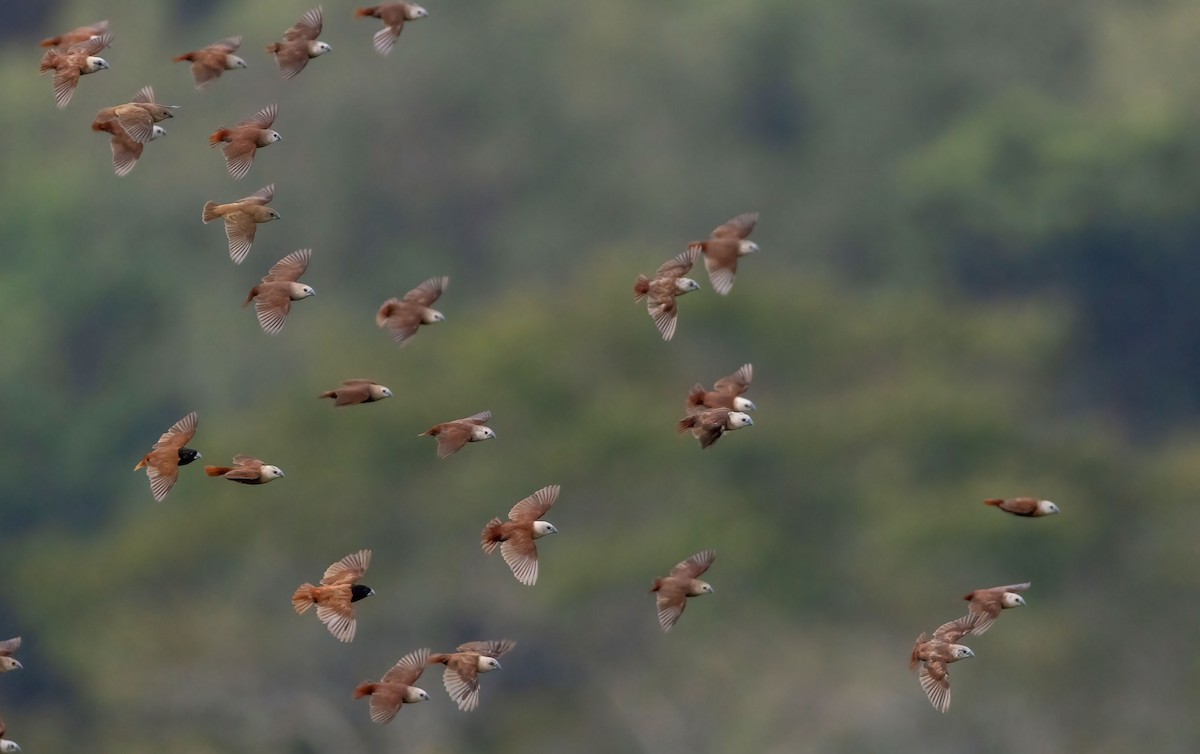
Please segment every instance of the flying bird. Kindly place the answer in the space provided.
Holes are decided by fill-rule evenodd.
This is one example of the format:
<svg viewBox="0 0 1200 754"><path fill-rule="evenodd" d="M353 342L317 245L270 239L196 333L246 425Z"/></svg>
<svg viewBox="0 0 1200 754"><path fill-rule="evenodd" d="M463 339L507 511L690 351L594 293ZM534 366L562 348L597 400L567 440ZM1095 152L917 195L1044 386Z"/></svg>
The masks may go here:
<svg viewBox="0 0 1200 754"><path fill-rule="evenodd" d="M262 278L262 282L251 289L243 305L247 306L251 301L255 302L256 314L261 327L268 334L277 334L283 329L293 301L297 301L317 294L311 286L297 282L305 272L311 256L311 249L300 249L284 257L271 267L267 275Z"/></svg>
<svg viewBox="0 0 1200 754"><path fill-rule="evenodd" d="M403 347L416 332L421 325L427 325L445 321L444 314L429 307L442 295L448 284L448 276L429 278L404 295L402 299L391 298L384 302L376 316L376 322L379 327L388 329L394 342Z"/></svg>
<svg viewBox="0 0 1200 754"><path fill-rule="evenodd" d="M203 90L209 86L227 70L248 68L245 60L234 54L239 48L242 42L241 36L224 39L202 48L173 58L171 62L191 62L191 70L197 90Z"/></svg>
<svg viewBox="0 0 1200 754"><path fill-rule="evenodd" d="M692 434L699 442L702 449L711 446L726 432L736 430L748 426L753 426L754 422L748 414L726 408L699 409L679 421L677 427L680 434L690 430Z"/></svg>
<svg viewBox="0 0 1200 754"><path fill-rule="evenodd" d="M268 45L265 50L274 56L284 79L291 79L300 73L305 67L310 59L331 51L330 45L317 39L321 32L323 24L323 12L320 5L305 12L297 23L292 26L285 32L283 41Z"/></svg>
<svg viewBox="0 0 1200 754"><path fill-rule="evenodd" d="M372 721L378 724L386 724L392 721L401 708L402 704L410 704L429 700L429 693L412 685L418 680L426 665L429 654L428 648L421 648L407 654L385 673L379 682L364 681L354 689L353 699L370 696L370 713Z"/></svg>
<svg viewBox="0 0 1200 754"><path fill-rule="evenodd" d="M42 40L40 46L46 48L53 48L64 50L75 44L102 36L108 31L109 23L106 19L93 24L79 27L61 35Z"/></svg>
<svg viewBox="0 0 1200 754"><path fill-rule="evenodd" d="M757 243L746 240L755 227L758 217L758 212L742 213L712 230L709 240L690 242L688 248L703 252L705 256L705 265L713 288L721 295L727 295L733 287L739 257L759 251Z"/></svg>
<svg viewBox="0 0 1200 754"><path fill-rule="evenodd" d="M493 518L484 529L481 536L481 545L484 552L490 555L499 544L502 556L519 582L525 585L535 585L538 575L538 554L535 540L549 534L557 533L557 529L550 523L539 519L552 507L560 492L560 485L551 485L543 488L515 504L508 514L509 522L502 522L500 518Z"/></svg>
<svg viewBox="0 0 1200 754"><path fill-rule="evenodd" d="M976 620L972 632L975 636L984 634L1004 609L1013 608L1026 605L1025 599L1018 593L1028 590L1031 585L1030 581L1025 583L974 590L963 597L969 602L969 617L974 616Z"/></svg>
<svg viewBox="0 0 1200 754"><path fill-rule="evenodd" d="M2 719L0 722L0 754L7 754L11 752L17 752L21 751L20 746L15 742L6 738L6 726Z"/></svg>
<svg viewBox="0 0 1200 754"><path fill-rule="evenodd" d="M14 670L22 669L24 666L11 655L21 647L21 637L17 636L0 642L0 674Z"/></svg>
<svg viewBox="0 0 1200 754"><path fill-rule="evenodd" d="M264 464L261 460L251 456L238 454L233 457L233 467L204 466L205 475L212 477L223 477L228 480L244 484L257 485L266 484L278 478L284 477L284 472L277 466Z"/></svg>
<svg viewBox="0 0 1200 754"><path fill-rule="evenodd" d="M238 122L232 129L220 128L209 137L210 148L222 142L228 142L223 148L229 174L236 180L243 178L250 170L257 148L264 147L282 139L281 135L276 131L270 129L277 114L277 104L270 104L248 119Z"/></svg>
<svg viewBox="0 0 1200 754"><path fill-rule="evenodd" d="M1037 517L1060 513L1059 509L1056 504L1051 501L1028 497L1019 497L1006 499L988 499L984 501L984 505L993 506L1012 514L1025 517Z"/></svg>
<svg viewBox="0 0 1200 754"><path fill-rule="evenodd" d="M480 690L479 674L502 668L497 659L515 648L515 642L507 639L499 640L468 642L458 647L456 653L432 654L428 657L428 664L442 664L446 666L443 675L444 686L449 696L462 711L472 711L478 706Z"/></svg>
<svg viewBox="0 0 1200 754"><path fill-rule="evenodd" d="M433 436L437 438L437 454L439 459L443 459L457 452L467 443L493 439L497 436L490 427L484 426L486 422L491 421L491 411L483 411L472 416L435 425L418 436Z"/></svg>
<svg viewBox="0 0 1200 754"><path fill-rule="evenodd" d="M367 379L351 379L343 381L341 388L321 393L318 398L333 398L335 407L380 401L393 396L392 390L386 387Z"/></svg>
<svg viewBox="0 0 1200 754"><path fill-rule="evenodd" d="M221 216L224 220L230 257L235 264L241 264L251 250L258 224L281 218L275 209L266 206L274 197L274 184L268 184L253 194L230 203L220 204L210 201L205 203L202 210L202 220L205 225Z"/></svg>
<svg viewBox="0 0 1200 754"><path fill-rule="evenodd" d="M400 36L407 21L414 21L427 17L428 13L422 6L408 2L387 2L376 6L359 8L355 11L355 17L370 17L379 18L385 24L385 28L378 31L373 37L373 43L375 48L380 55L387 56Z"/></svg>
<svg viewBox="0 0 1200 754"><path fill-rule="evenodd" d="M162 434L149 453L134 467L135 472L145 466L154 500L162 502L177 481L180 466L186 465L201 457L199 452L186 446L191 440L196 432L198 419L196 412L192 412L178 421Z"/></svg>
<svg viewBox="0 0 1200 754"><path fill-rule="evenodd" d="M909 665L910 671L919 668L919 681L934 708L944 713L950 705L951 697L947 665L975 655L969 647L955 643L964 636L974 630L976 616L967 616L943 624L934 633L932 639L927 639L925 633L920 634L914 644Z"/></svg>
<svg viewBox="0 0 1200 754"><path fill-rule="evenodd" d="M39 73L53 72L52 82L56 104L59 109L65 108L71 99L81 76L110 68L107 61L96 55L111 43L113 37L106 32L71 45L64 50L52 47L45 52L41 61Z"/></svg>
<svg viewBox="0 0 1200 754"><path fill-rule="evenodd" d="M153 125L166 119L174 117L172 110L180 107L176 105L162 105L156 102L153 87L146 86L137 91L130 102L103 109L99 111L93 124L110 121L115 119L132 140L143 145L154 137Z"/></svg>
<svg viewBox="0 0 1200 754"><path fill-rule="evenodd" d="M144 149L144 144L138 142L129 136L114 117L108 120L97 120L92 123L92 130L99 132L106 132L111 135L110 144L114 172L118 176L125 176L135 167ZM151 135L148 141L152 141L166 135L166 130L160 126L153 124Z"/></svg>
<svg viewBox="0 0 1200 754"><path fill-rule="evenodd" d="M665 341L671 340L675 331L677 320L677 296L700 289L699 283L689 278L683 277L692 267L700 252L695 249L689 249L660 266L651 280L639 274L635 280L634 293L636 302L646 297L648 312Z"/></svg>
<svg viewBox="0 0 1200 754"><path fill-rule="evenodd" d="M316 604L316 615L334 637L343 642L353 641L356 631L356 615L353 603L375 594L374 590L367 586L357 583L364 575L370 564L371 550L364 549L344 557L327 568L319 586L304 582L293 594L292 603L296 612L300 615Z"/></svg>
<svg viewBox="0 0 1200 754"><path fill-rule="evenodd" d="M706 408L726 408L743 413L755 410L755 404L742 396L749 388L752 380L753 366L748 363L743 365L734 373L717 381L712 391L706 391L699 383L693 387L686 400L686 407L690 414Z"/></svg>
<svg viewBox="0 0 1200 754"><path fill-rule="evenodd" d="M650 591L657 594L658 620L664 632L669 632L682 614L686 606L687 598L713 593L712 585L697 578L708 570L715 558L715 549L707 549L680 562L673 567L668 576L655 579Z"/></svg>

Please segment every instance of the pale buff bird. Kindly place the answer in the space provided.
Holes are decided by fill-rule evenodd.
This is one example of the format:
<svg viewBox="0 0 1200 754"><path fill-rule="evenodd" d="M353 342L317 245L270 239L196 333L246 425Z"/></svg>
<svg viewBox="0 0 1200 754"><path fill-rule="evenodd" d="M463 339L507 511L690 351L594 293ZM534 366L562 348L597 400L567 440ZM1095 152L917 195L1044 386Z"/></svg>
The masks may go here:
<svg viewBox="0 0 1200 754"><path fill-rule="evenodd" d="M660 626L664 632L669 632L683 613L688 598L714 593L712 586L698 577L707 571L715 559L715 549L707 549L688 558L674 566L667 577L655 579L650 591L657 594L657 609Z"/></svg>
<svg viewBox="0 0 1200 754"><path fill-rule="evenodd" d="M370 696L370 714L372 721L378 724L387 724L393 720L403 704L411 704L429 700L428 693L414 685L422 673L427 663L429 651L426 647L412 651L406 655L384 674L379 682L365 681L356 687L353 694L354 700Z"/></svg>
<svg viewBox="0 0 1200 754"><path fill-rule="evenodd" d="M702 449L707 448L713 444L726 432L754 425L753 420L748 414L726 408L716 408L712 409L701 409L680 420L676 426L680 434L689 430L698 441Z"/></svg>
<svg viewBox="0 0 1200 754"><path fill-rule="evenodd" d="M956 643L965 635L973 631L976 619L974 614L942 624L934 633L932 639L927 639L924 633L920 634L914 644L910 660L910 671L919 669L919 681L934 708L943 713L950 707L951 696L947 665L975 655L969 647Z"/></svg>
<svg viewBox="0 0 1200 754"><path fill-rule="evenodd" d="M210 201L205 203L202 210L202 222L206 224L218 218L223 218L227 237L230 258L236 264L242 264L252 247L258 225L281 217L275 209L265 206L274 199L274 184L268 184L253 194L230 203L220 204Z"/></svg>
<svg viewBox="0 0 1200 754"><path fill-rule="evenodd" d="M1019 593L1030 588L1031 582L982 589L976 589L964 596L964 600L969 601L969 616L975 616L976 621L971 632L976 635L984 634L1000 614L1002 610L1023 606L1027 603Z"/></svg>
<svg viewBox="0 0 1200 754"><path fill-rule="evenodd" d="M172 62L191 62L191 71L195 84L195 89L202 90L208 87L227 70L244 69L248 67L245 60L234 54L240 47L242 40L241 35L224 39L202 48L173 58Z"/></svg>
<svg viewBox="0 0 1200 754"><path fill-rule="evenodd" d="M687 412L693 413L704 408L726 408L743 413L755 410L755 404L742 396L749 389L753 374L752 364L746 363L730 376L717 380L712 391L706 391L699 383L693 387L686 400Z"/></svg>
<svg viewBox="0 0 1200 754"><path fill-rule="evenodd" d="M156 102L153 87L146 86L137 91L130 102L102 109L97 114L94 123L105 122L115 119L133 141L143 144L153 139L153 125L166 119L174 117L172 110L178 109L178 105L163 105Z"/></svg>
<svg viewBox="0 0 1200 754"><path fill-rule="evenodd" d="M700 252L695 249L689 249L660 266L651 280L642 275L637 276L634 287L635 301L646 298L648 312L662 336L663 340L671 340L675 332L677 320L677 296L700 289L698 282L684 276L692 267Z"/></svg>
<svg viewBox="0 0 1200 754"><path fill-rule="evenodd" d="M478 442L493 439L497 436L490 427L484 426L492 418L491 411L483 411L472 416L435 425L418 436L432 436L438 438L437 454L439 459L443 459L459 451L469 442Z"/></svg>
<svg viewBox="0 0 1200 754"><path fill-rule="evenodd" d="M99 37L108 31L109 23L106 19L93 24L79 27L61 35L42 40L40 46L46 48L56 48L60 50L64 50L75 44Z"/></svg>
<svg viewBox="0 0 1200 754"><path fill-rule="evenodd" d="M539 519L552 507L560 492L560 485L551 485L541 489L514 505L508 515L510 521L502 522L500 518L493 518L484 529L481 535L481 546L485 553L491 554L499 544L502 556L519 582L528 586L534 585L538 577L538 553L535 540L549 534L557 533L557 529L550 523Z"/></svg>
<svg viewBox="0 0 1200 754"><path fill-rule="evenodd" d="M262 485L285 476L283 471L277 466L265 464L259 459L251 456L241 454L233 456L233 467L205 466L205 475L212 477L221 477L234 482L251 485Z"/></svg>
<svg viewBox="0 0 1200 754"><path fill-rule="evenodd" d="M753 230L758 218L758 212L742 213L714 229L707 240L691 242L688 248L701 251L705 256L705 265L713 288L721 295L727 295L733 287L739 257L756 252L760 249L757 244L751 241L745 240Z"/></svg>
<svg viewBox="0 0 1200 754"><path fill-rule="evenodd" d="M428 16L426 9L419 5L409 2L389 2L374 6L358 8L355 13L355 17L371 17L378 18L385 24L385 28L375 33L373 40L374 47L380 55L387 56L400 36L406 22L418 20Z"/></svg>
<svg viewBox="0 0 1200 754"><path fill-rule="evenodd" d="M1058 506L1051 501L1028 497L1019 497L1007 499L988 499L984 501L984 505L993 506L1012 514L1024 517L1038 517L1060 513Z"/></svg>
<svg viewBox="0 0 1200 754"><path fill-rule="evenodd" d="M298 21L285 32L283 41L268 45L265 50L274 56L283 79L291 79L303 70L310 59L331 51L330 45L317 39L323 28L323 12L320 5L305 12Z"/></svg>
<svg viewBox="0 0 1200 754"><path fill-rule="evenodd" d="M92 130L99 132L106 132L111 135L110 144L114 174L118 176L124 176L130 173L142 155L145 145L134 140L128 135L117 120L114 118L106 121L97 120L92 123ZM149 142L166 135L166 130L161 126L153 125Z"/></svg>
<svg viewBox="0 0 1200 754"><path fill-rule="evenodd" d="M499 640L470 642L460 645L455 653L431 654L428 659L428 664L442 664L446 666L443 676L444 687L450 697L462 711L472 711L478 706L480 691L479 674L501 669L498 658L515 648L515 642L507 639Z"/></svg>
<svg viewBox="0 0 1200 754"><path fill-rule="evenodd" d="M332 390L323 392L317 397L321 399L330 398L334 399L334 406L338 407L379 401L393 396L392 391L387 387L370 380L362 379L343 380L342 387Z"/></svg>
<svg viewBox="0 0 1200 754"><path fill-rule="evenodd" d="M11 655L21 647L21 637L17 636L0 642L0 674L14 670L22 669L24 666Z"/></svg>
<svg viewBox="0 0 1200 754"><path fill-rule="evenodd" d="M192 412L179 420L162 434L149 453L134 467L135 471L145 467L154 499L160 502L164 500L177 481L180 466L186 465L201 457L199 452L186 446L194 436L198 425L197 412Z"/></svg>
<svg viewBox="0 0 1200 754"><path fill-rule="evenodd" d="M364 549L344 557L327 568L319 585L304 583L294 593L291 600L296 613L302 614L315 604L317 617L335 638L343 642L352 642L356 633L356 614L353 603L376 594L369 586L357 583L364 575L369 566L372 554L370 550Z"/></svg>
<svg viewBox="0 0 1200 754"><path fill-rule="evenodd" d="M310 286L297 282L307 269L311 255L311 249L300 249L284 257L271 267L267 275L262 278L262 282L250 290L243 306L247 306L251 301L255 302L257 318L263 330L269 334L277 334L283 329L293 301L297 301L316 295L315 290Z"/></svg>
<svg viewBox="0 0 1200 754"><path fill-rule="evenodd" d="M249 118L238 123L231 129L220 128L209 137L210 148L222 142L228 142L223 148L229 174L236 180L243 178L251 168L257 148L264 147L281 140L281 135L270 128L277 114L277 104L270 104Z"/></svg>
<svg viewBox="0 0 1200 754"><path fill-rule="evenodd" d="M20 746L15 742L6 738L6 734L7 730L4 721L0 719L0 754L7 754L11 752L21 752Z"/></svg>
<svg viewBox="0 0 1200 754"><path fill-rule="evenodd" d="M445 321L445 316L430 306L440 297L448 285L448 277L442 276L428 279L410 291L401 299L391 298L383 303L376 315L376 322L379 327L388 329L394 342L401 346L406 345L409 339L416 334L421 325L427 325Z"/></svg>
<svg viewBox="0 0 1200 754"><path fill-rule="evenodd" d="M65 108L71 99L81 76L108 69L109 65L105 59L96 55L112 42L112 36L106 32L71 45L64 50L52 47L45 52L41 61L39 73L53 72L52 82L56 104L59 109Z"/></svg>

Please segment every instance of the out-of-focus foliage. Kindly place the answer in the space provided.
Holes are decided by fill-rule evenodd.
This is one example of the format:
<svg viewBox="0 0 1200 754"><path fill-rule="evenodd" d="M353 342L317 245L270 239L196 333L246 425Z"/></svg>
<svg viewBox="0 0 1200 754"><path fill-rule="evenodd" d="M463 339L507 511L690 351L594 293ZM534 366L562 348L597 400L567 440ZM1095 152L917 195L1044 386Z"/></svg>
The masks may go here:
<svg viewBox="0 0 1200 754"><path fill-rule="evenodd" d="M78 2L23 7L0 46L0 233L6 248L0 268L0 637L22 633L25 670L0 677L0 714L26 751L163 752L735 752L1192 752L1200 741L1196 597L1200 582L1197 407L1198 90L1200 10L1191 2L903 0L610 3L460 2L432 6L385 60L369 47L377 24L325 3L327 54L286 82L263 51L308 5L296 2ZM454 709L434 668L420 682L434 697L379 729L349 692L413 648L503 636L519 642L471 715ZM745 260L729 297L705 289L682 299L678 336L663 344L631 284L732 214L758 209L761 253ZM969 589L1032 579L1027 605L970 643L978 657L953 667L954 706L944 718L932 710L905 664L913 637L963 613ZM189 465L166 503L155 504L135 463L167 426L191 409L201 414L195 445L212 464L244 451L284 467L288 477L261 489L224 483ZM550 482L563 485L537 587L523 587L476 543L485 521ZM292 589L361 546L375 550L356 642L343 646L287 603ZM726 375L751 360L756 423L704 451L674 432L688 387ZM111 175L107 138L88 129L93 114L148 84L180 110L127 179ZM86 77L64 112L36 71L39 38L107 16L113 24L112 70ZM282 335L268 338L239 302L274 260L303 245L315 249L307 280L320 295L297 304ZM451 276L440 323L399 351L370 321L379 302L442 273ZM715 546L714 595L695 601L670 636L660 634L648 585L682 557ZM230 264L221 227L199 222L203 202L235 200L273 181L281 220L261 227L247 263ZM235 184L205 136L274 101L283 141L260 152L249 177ZM236 33L249 66L196 93L176 55ZM487 408L499 437L439 462L424 428ZM337 410L314 396L348 377L373 377L397 392L392 401ZM983 507L982 498L1023 494L1057 500L1062 516L1025 521Z"/></svg>

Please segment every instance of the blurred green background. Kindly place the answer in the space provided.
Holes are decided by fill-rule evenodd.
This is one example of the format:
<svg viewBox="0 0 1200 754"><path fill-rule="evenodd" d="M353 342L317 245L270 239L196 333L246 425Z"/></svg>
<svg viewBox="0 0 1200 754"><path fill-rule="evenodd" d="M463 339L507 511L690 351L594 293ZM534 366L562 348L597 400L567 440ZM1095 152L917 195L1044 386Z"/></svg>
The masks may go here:
<svg viewBox="0 0 1200 754"><path fill-rule="evenodd" d="M659 2L432 1L385 60L369 44L379 22L353 19L353 3L325 2L327 54L286 82L263 50L309 7L306 2L79 2L7 3L0 47L0 232L5 249L0 267L0 638L23 634L25 670L0 677L0 713L26 752L522 752L1192 752L1199 748L1200 432L1200 170L1200 5L1186 0L670 0ZM519 642L500 672L484 677L481 709L459 713L431 671L420 682L434 697L379 728L349 692L411 650L504 636ZM705 289L682 300L678 335L662 343L631 283L737 212L760 210L757 243L728 298ZM1029 579L1034 587L952 670L953 708L937 715L906 666L913 637L965 612L967 590ZM284 468L288 478L259 489L206 479L196 463L161 505L134 464L170 424L192 409L201 417L194 445L213 464L245 451ZM477 532L520 498L551 482L563 485L536 588L520 587L499 557L482 555ZM361 546L375 550L356 641L344 646L288 603L293 588ZM673 432L688 388L752 362L757 423L705 451ZM149 84L179 111L128 178L112 175L107 137L88 130L93 115ZM111 70L84 78L67 110L55 109L49 78L36 75L40 39L104 17L112 22ZM316 298L298 304L280 337L266 337L240 301L276 259L310 245ZM694 602L670 636L660 633L648 585L684 556L715 546L714 595ZM401 351L371 321L381 301L443 273L452 280L438 307L448 318ZM235 200L273 181L281 220L261 227L247 263L230 263L222 227L200 223L203 202ZM284 141L260 152L248 179L234 183L205 137L274 101ZM173 56L238 33L249 65L199 93ZM424 428L488 408L499 438L439 462ZM352 376L389 384L394 400L336 411L314 396ZM1021 495L1055 499L1062 515L1022 520L982 507L983 497Z"/></svg>

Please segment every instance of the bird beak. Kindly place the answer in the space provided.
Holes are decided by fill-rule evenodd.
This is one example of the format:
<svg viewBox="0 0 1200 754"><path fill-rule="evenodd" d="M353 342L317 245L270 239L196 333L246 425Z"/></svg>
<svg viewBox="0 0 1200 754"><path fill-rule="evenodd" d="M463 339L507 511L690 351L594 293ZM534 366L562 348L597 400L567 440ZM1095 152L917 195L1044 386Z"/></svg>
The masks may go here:
<svg viewBox="0 0 1200 754"><path fill-rule="evenodd" d="M500 664L498 660L496 662L496 669L502 669L502 665Z"/></svg>
<svg viewBox="0 0 1200 754"><path fill-rule="evenodd" d="M18 661L14 658L13 661L14 665L14 669L23 669L23 665Z"/></svg>
<svg viewBox="0 0 1200 754"><path fill-rule="evenodd" d="M373 596L376 594L373 588L369 590L369 595L367 596Z"/></svg>

